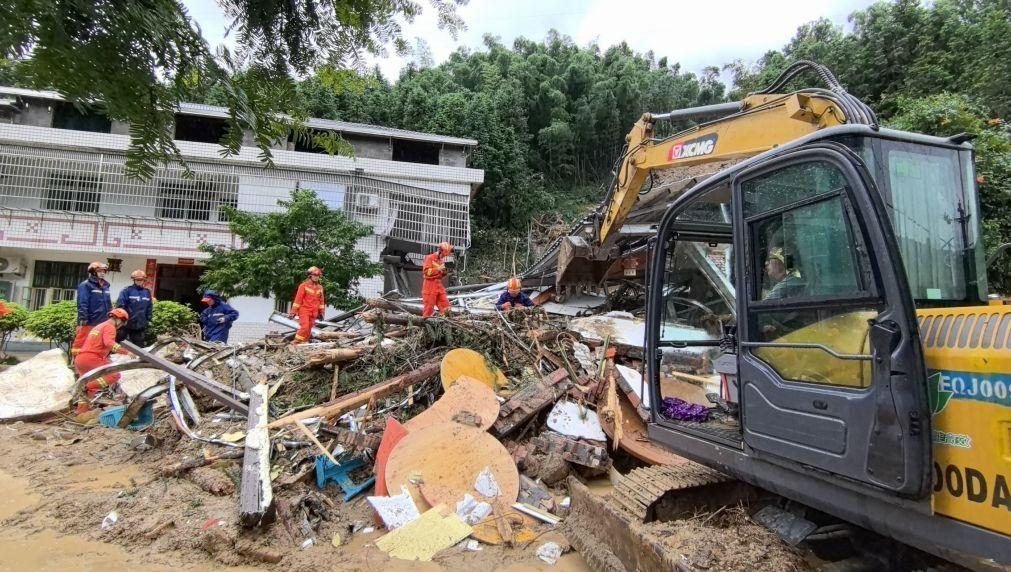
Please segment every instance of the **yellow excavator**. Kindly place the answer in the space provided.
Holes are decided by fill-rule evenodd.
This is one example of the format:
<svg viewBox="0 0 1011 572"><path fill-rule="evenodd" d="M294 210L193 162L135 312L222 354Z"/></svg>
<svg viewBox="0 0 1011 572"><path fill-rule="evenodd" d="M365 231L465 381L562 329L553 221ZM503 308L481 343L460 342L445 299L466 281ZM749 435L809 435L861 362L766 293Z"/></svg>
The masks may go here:
<svg viewBox="0 0 1011 572"><path fill-rule="evenodd" d="M672 569L678 562L641 531L664 497L731 477L784 499L784 503L845 521L973 569L1005 569L1011 565L1011 307L989 298L973 152L967 136L943 138L881 128L872 110L845 91L829 70L812 62L796 62L768 88L739 102L643 116L630 132L605 201L526 274L552 280L562 300L639 278L645 287L646 306L643 384L636 393L650 442L692 462L632 471L614 490L619 502L573 493L574 522L584 521L574 542L600 568ZM767 518L783 536L797 542L817 529L796 510L781 510ZM815 72L828 88L777 93L804 72ZM689 119L703 122L669 137L656 136L658 124ZM711 390L718 398L699 398Z"/></svg>

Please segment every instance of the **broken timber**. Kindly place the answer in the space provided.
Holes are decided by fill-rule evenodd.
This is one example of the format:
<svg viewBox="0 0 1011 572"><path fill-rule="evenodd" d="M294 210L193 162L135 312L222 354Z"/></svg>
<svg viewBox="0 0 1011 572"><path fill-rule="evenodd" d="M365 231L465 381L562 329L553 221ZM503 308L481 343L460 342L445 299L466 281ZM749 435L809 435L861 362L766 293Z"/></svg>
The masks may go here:
<svg viewBox="0 0 1011 572"><path fill-rule="evenodd" d="M499 418L492 426L491 431L494 435L501 437L509 433L533 417L542 410L556 402L560 396L570 389L572 384L568 377L568 372L562 368L553 372L541 380L524 387L501 406Z"/></svg>
<svg viewBox="0 0 1011 572"><path fill-rule="evenodd" d="M343 363L355 360L365 354L368 348L338 348L311 352L308 357L308 365L314 367L334 363Z"/></svg>
<svg viewBox="0 0 1011 572"><path fill-rule="evenodd" d="M597 445L587 441L574 439L552 432L544 432L533 440L538 450L547 453L556 453L565 460L583 466L594 468L606 468L611 461L604 444Z"/></svg>
<svg viewBox="0 0 1011 572"><path fill-rule="evenodd" d="M239 519L241 524L248 527L260 526L275 521L276 511L272 491L270 475L270 446L269 431L267 426L268 418L267 393L268 389L266 385L258 385L249 390L250 397L240 493Z"/></svg>
<svg viewBox="0 0 1011 572"><path fill-rule="evenodd" d="M148 352L125 339L121 344L122 347L138 357L143 361L174 376L186 386L242 414L248 414L247 405L241 400L246 396L211 380L200 374Z"/></svg>
<svg viewBox="0 0 1011 572"><path fill-rule="evenodd" d="M441 360L436 360L424 364L405 374L393 378L364 390L346 395L328 403L275 420L268 425L270 429L298 422L313 417L336 417L371 401L403 390L415 384L426 380L438 374L441 366Z"/></svg>
<svg viewBox="0 0 1011 572"><path fill-rule="evenodd" d="M136 396L127 407L117 426L118 428L125 429L136 419L145 405L160 394L168 391L168 383L161 383L148 388Z"/></svg>
<svg viewBox="0 0 1011 572"><path fill-rule="evenodd" d="M321 425L320 431L334 437L339 444L353 451L358 451L364 449L378 450L380 444L383 436L379 434L367 434L359 432L355 432L336 425L331 426L325 425Z"/></svg>

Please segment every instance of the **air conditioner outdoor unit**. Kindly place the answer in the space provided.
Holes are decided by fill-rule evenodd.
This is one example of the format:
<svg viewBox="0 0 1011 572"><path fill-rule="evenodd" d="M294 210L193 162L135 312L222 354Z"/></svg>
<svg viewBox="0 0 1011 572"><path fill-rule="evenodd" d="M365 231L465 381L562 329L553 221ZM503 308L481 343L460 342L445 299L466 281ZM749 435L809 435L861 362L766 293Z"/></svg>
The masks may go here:
<svg viewBox="0 0 1011 572"><path fill-rule="evenodd" d="M356 194L356 206L360 208L371 209L377 209L380 205L380 198L378 194L366 193Z"/></svg>
<svg viewBox="0 0 1011 572"><path fill-rule="evenodd" d="M12 274L23 275L27 265L23 259L17 258L0 257L0 274Z"/></svg>

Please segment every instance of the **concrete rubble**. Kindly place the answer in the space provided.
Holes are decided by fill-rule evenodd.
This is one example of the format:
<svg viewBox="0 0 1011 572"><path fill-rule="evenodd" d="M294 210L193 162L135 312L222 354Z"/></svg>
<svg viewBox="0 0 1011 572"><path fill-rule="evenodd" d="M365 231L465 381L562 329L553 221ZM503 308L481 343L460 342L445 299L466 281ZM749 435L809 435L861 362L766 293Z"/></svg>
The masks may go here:
<svg viewBox="0 0 1011 572"><path fill-rule="evenodd" d="M178 444L199 443L203 455L181 454L161 470L162 478L190 479L206 490L236 498L234 521L251 530L283 526L293 546L268 549L271 562L302 546L340 546L369 525L319 539L320 524L337 517L343 506L367 497L375 525L390 530L376 544L395 557L428 560L443 550L478 550L486 544L536 548L538 558L553 563L560 554L557 543L532 540L564 523L570 476L583 480L605 477L617 457L639 464L622 449L613 427L618 402L647 413L650 402L641 387L643 320L626 313L607 313L607 299L587 295L563 304L552 301L550 292L533 293L538 307L504 314L493 309L501 285L453 294L454 311L450 317L421 318L419 301L388 296L316 325L310 343L290 345L295 324L278 314L272 319L278 330L255 342L226 347L181 336L163 339L146 350L125 343L133 358L107 367L125 372L123 390L99 396L93 407L124 407L116 426L128 428L145 407L153 408L154 423L141 432L178 431ZM44 387L60 405L38 411L70 416L73 377L58 387ZM164 446L162 437L150 437L136 454ZM46 353L22 366L51 369ZM20 374L9 369L0 382L9 383ZM218 544L239 547L241 541Z"/></svg>

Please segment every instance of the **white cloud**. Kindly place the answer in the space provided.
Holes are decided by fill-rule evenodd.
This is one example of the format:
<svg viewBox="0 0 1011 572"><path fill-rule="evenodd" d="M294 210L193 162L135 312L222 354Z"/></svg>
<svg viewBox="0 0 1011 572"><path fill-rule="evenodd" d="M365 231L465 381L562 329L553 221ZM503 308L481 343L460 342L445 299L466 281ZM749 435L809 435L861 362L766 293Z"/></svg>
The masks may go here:
<svg viewBox="0 0 1011 572"><path fill-rule="evenodd" d="M623 41L639 52L653 51L657 57L667 56L670 62L681 62L683 70L697 72L707 65L721 66L735 59L753 62L768 50L781 48L801 25L823 16L843 25L849 14L872 4L875 0L766 0L762 2L745 2L738 0L594 0L472 0L458 11L468 26L455 41L448 32L438 29L435 11L427 8L414 23L404 25L404 33L412 45L414 37L423 37L429 45L436 63L444 62L457 48L482 49L484 35L497 36L508 47L520 36L539 42L551 28L571 37L580 47L594 41L603 49ZM183 0L212 46L222 43L234 48L234 37L224 38L227 21L217 4L208 0ZM410 58L392 55L372 59L388 79L395 80Z"/></svg>

